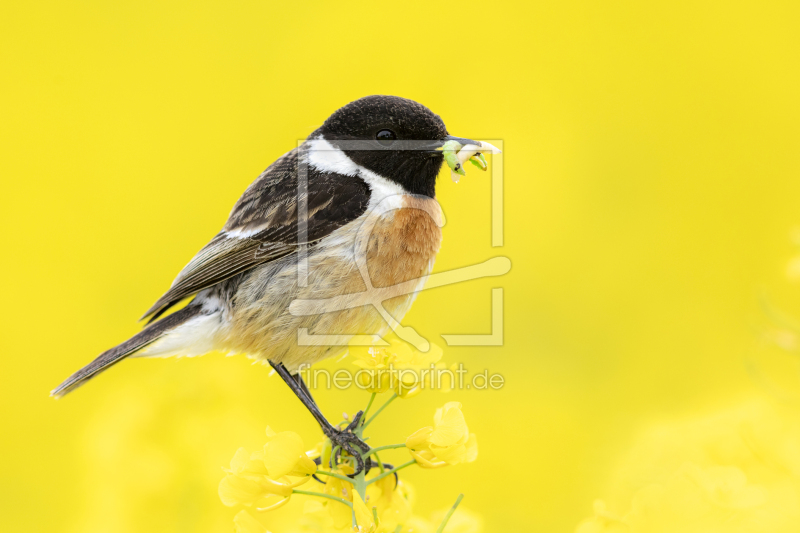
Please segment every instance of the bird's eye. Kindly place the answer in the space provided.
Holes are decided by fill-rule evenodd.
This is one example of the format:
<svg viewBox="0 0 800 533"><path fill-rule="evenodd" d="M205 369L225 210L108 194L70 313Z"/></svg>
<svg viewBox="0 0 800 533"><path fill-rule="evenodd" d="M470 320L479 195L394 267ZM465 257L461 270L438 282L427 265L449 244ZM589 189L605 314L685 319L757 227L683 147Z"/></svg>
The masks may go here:
<svg viewBox="0 0 800 533"><path fill-rule="evenodd" d="M392 144L397 138L396 134L393 131L386 129L378 131L376 135L376 139L379 144L383 146L388 146Z"/></svg>

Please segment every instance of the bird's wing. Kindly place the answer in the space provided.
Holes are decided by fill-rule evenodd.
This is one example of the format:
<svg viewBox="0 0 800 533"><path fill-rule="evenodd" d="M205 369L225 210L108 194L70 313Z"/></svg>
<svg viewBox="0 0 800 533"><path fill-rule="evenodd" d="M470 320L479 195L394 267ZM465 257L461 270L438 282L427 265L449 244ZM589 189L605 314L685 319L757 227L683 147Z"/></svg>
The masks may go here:
<svg viewBox="0 0 800 533"><path fill-rule="evenodd" d="M307 192L301 193L306 196L307 214L306 238L301 240L298 234L298 185L297 172L298 150L295 149L278 159L251 184L235 205L223 230L210 241L188 264L178 275L170 288L142 317L154 320L179 301L202 290L263 263L274 260L294 252L300 244L313 244L361 215L369 204L370 188L360 177L321 172L307 165Z"/></svg>

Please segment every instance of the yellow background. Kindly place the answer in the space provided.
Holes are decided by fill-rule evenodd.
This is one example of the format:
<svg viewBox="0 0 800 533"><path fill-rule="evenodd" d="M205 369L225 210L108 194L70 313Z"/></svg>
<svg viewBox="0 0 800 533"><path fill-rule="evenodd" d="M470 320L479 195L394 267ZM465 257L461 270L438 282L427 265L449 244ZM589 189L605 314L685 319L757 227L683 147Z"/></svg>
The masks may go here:
<svg viewBox="0 0 800 533"><path fill-rule="evenodd" d="M505 247L491 248L489 177L474 170L456 186L442 173L437 191L448 219L437 269L446 270L505 254L514 264L508 276L423 292L405 321L441 345L441 333L489 333L491 287L505 290L505 346L445 349L445 361L502 373L508 380L504 390L427 394L392 406L373 434L376 442L396 442L431 420L434 409L446 401L459 399L481 446L477 463L438 471L408 471L422 515L447 505L463 490L465 506L483 516L487 531L570 531L585 517L640 430L657 421L685 416L753 394L766 394L745 366L764 315L757 300L763 292L785 311L800 313L800 290L785 279L786 264L796 251L790 236L800 222L800 20L797 2L297 3L142 1L132 2L4 2L0 10L0 175L2 179L2 439L0 443L0 513L3 531L230 531L233 512L220 504L215 487L236 447L261 445L265 426L300 431L308 444L318 437L312 420L283 385L243 357L126 361L64 400L49 399L48 391L95 355L138 331L137 318L154 302L189 258L219 230L238 195L268 164L319 125L335 108L364 95L382 93L414 98L441 115L453 135L505 141ZM362 407L365 393L320 391L317 398L330 415ZM273 532L284 531L285 515L275 514Z"/></svg>

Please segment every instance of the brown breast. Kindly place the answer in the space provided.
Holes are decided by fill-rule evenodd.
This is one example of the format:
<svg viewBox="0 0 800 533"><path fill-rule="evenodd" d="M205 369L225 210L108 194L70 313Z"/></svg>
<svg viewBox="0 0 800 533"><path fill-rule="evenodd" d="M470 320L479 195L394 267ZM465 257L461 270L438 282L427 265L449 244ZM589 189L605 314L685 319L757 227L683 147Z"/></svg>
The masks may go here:
<svg viewBox="0 0 800 533"><path fill-rule="evenodd" d="M371 233L367 250L367 264L371 282L377 288L391 286L429 274L440 246L442 237L440 227L443 223L443 217L440 206L435 199L419 196L405 195L403 199L403 207L389 212L379 219Z"/></svg>

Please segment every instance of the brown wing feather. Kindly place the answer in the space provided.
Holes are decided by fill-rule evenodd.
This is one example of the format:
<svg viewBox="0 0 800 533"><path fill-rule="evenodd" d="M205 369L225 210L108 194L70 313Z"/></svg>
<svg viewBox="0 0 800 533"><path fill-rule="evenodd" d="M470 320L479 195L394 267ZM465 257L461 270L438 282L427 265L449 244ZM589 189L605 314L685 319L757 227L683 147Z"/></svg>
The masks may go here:
<svg viewBox="0 0 800 533"><path fill-rule="evenodd" d="M298 246L297 201L298 196L297 173L297 148L277 160L247 189L234 207L223 230L202 249L178 275L170 288L145 314L142 319L152 316L151 322L181 300L260 264L278 259L294 252ZM369 199L369 188L361 178L331 173L323 173L309 167L307 201L308 211L306 244L312 244L361 215L366 209ZM236 237L243 233L246 237Z"/></svg>
<svg viewBox="0 0 800 533"><path fill-rule="evenodd" d="M221 233L216 237L182 270L169 289L148 311L142 318L152 315L151 321L155 320L173 305L202 290L262 263L287 254L294 250L295 246L283 244L270 248L272 253L260 255L259 248L264 244L251 239L230 239Z"/></svg>

